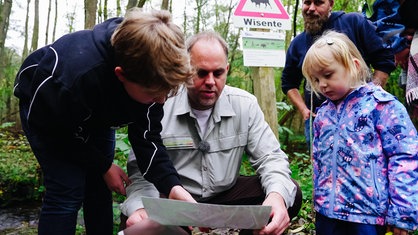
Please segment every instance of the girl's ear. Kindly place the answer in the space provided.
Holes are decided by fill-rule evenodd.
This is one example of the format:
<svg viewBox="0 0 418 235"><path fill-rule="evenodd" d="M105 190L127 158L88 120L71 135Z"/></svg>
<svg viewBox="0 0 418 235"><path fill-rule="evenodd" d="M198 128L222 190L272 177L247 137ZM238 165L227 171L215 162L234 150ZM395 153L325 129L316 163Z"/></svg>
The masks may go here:
<svg viewBox="0 0 418 235"><path fill-rule="evenodd" d="M124 72L122 68L120 66L116 66L114 70L115 74L121 82L123 82L127 79L124 76Z"/></svg>
<svg viewBox="0 0 418 235"><path fill-rule="evenodd" d="M353 58L353 62L356 67L357 70L359 70L361 66L360 64L360 60L356 58Z"/></svg>

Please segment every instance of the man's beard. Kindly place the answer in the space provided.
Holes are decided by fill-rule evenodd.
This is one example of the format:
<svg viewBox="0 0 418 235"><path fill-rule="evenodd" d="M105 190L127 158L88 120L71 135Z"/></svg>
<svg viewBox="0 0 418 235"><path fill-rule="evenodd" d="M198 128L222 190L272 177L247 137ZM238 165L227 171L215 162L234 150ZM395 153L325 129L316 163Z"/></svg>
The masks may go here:
<svg viewBox="0 0 418 235"><path fill-rule="evenodd" d="M311 34L315 35L321 32L324 25L327 21L329 17L327 16L322 16L324 17L318 16L308 16L305 14L303 14L304 20L304 27L306 32Z"/></svg>

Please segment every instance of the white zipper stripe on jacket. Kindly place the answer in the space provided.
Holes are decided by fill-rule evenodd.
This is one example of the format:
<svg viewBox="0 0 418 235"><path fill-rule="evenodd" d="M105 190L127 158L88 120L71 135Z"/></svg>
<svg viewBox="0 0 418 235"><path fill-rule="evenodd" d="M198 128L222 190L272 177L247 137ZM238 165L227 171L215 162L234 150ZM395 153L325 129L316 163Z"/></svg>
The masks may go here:
<svg viewBox="0 0 418 235"><path fill-rule="evenodd" d="M144 177L147 174L150 167L157 151L158 149L154 142L151 142L155 149L153 153L150 161L148 166L146 170L143 174ZM155 101L153 104L152 103L148 109L147 113L148 127L148 131L147 129L144 133L144 139L146 139L146 134L151 128L151 121L149 117L150 109L155 105Z"/></svg>
<svg viewBox="0 0 418 235"><path fill-rule="evenodd" d="M29 110L27 116L27 120L29 120L29 118L31 111L32 105L34 101L39 90L45 82L46 82L51 78L52 78L54 73L57 66L58 60L58 56L56 51L51 46L50 48L54 53L56 57L56 59L51 75L42 82L38 87L35 92L29 107Z"/></svg>
<svg viewBox="0 0 418 235"><path fill-rule="evenodd" d="M35 64L28 66L21 70L18 75L17 77L17 81L20 81L20 77L23 72L30 68L38 66L38 64ZM16 87L21 83L17 82L13 89L13 92L14 94Z"/></svg>

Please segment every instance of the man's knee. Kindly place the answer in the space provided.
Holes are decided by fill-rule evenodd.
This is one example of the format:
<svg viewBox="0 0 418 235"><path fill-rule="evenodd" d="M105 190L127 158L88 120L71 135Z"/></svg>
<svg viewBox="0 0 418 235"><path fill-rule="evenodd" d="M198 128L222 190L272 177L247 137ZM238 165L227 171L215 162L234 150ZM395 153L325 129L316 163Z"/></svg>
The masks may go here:
<svg viewBox="0 0 418 235"><path fill-rule="evenodd" d="M120 231L124 230L126 227L126 222L128 218L127 216L122 213L120 214L120 218L119 231Z"/></svg>
<svg viewBox="0 0 418 235"><path fill-rule="evenodd" d="M301 208L302 204L302 193L301 189L299 185L296 181L292 179L292 180L295 185L297 189L295 199L293 205L290 207L288 209L289 218L291 219L297 216Z"/></svg>

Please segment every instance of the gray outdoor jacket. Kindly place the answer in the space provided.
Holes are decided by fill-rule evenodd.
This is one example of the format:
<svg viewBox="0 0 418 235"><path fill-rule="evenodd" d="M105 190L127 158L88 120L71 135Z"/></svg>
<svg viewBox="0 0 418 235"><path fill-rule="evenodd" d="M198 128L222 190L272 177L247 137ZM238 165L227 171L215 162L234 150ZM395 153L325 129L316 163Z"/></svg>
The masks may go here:
<svg viewBox="0 0 418 235"><path fill-rule="evenodd" d="M258 104L255 96L241 89L226 86L212 111L206 133L203 137L199 133L199 126L188 102L186 89L182 89L178 95L167 100L164 106L163 129L161 133L164 144L167 148L169 156L178 172L183 186L190 193L202 198L210 197L229 189L234 185L238 177L243 153L246 152L252 165L260 177L261 183L267 196L270 192L276 192L282 195L287 206L293 205L296 192L296 187L290 178L290 170L287 155L281 150L279 142L267 123L264 119L264 115ZM143 178L137 166L133 152L128 160L128 173L133 183L127 187L127 199L121 206L122 213L129 216L136 210L143 207L141 196L159 197L159 193L154 186Z"/></svg>

